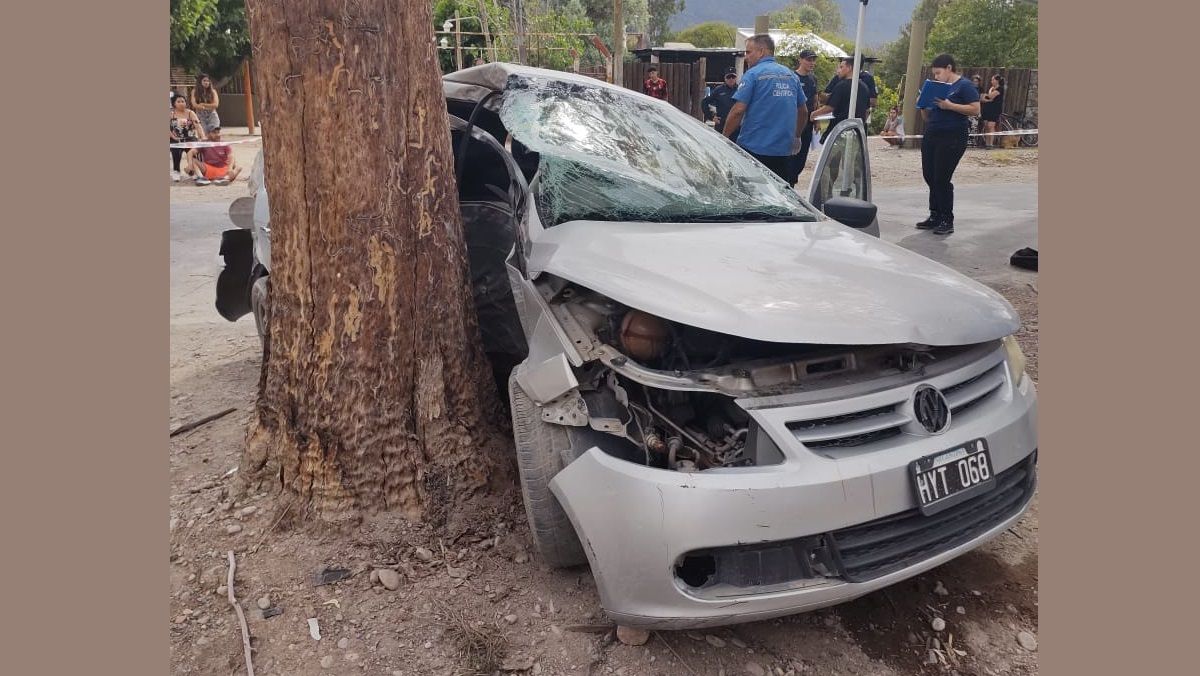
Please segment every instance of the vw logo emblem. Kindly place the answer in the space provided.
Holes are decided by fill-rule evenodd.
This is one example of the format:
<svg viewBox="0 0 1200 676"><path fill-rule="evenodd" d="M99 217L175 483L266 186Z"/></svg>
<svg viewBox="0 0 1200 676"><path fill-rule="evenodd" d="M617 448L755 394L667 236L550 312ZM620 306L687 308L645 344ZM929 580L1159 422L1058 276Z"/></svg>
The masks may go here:
<svg viewBox="0 0 1200 676"><path fill-rule="evenodd" d="M938 434L945 431L949 427L950 419L950 407L944 395L937 388L927 385L923 385L916 390L913 396L913 410L917 421L928 432L932 434Z"/></svg>

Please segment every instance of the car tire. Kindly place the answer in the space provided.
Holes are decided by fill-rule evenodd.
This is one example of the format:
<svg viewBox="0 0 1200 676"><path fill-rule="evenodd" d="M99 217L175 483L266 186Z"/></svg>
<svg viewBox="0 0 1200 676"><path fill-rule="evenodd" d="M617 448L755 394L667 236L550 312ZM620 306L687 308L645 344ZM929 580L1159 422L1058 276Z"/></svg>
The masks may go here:
<svg viewBox="0 0 1200 676"><path fill-rule="evenodd" d="M267 275L263 274L254 279L251 285L250 298L250 304L256 325L256 329L261 343L265 346L265 339L269 324L269 307L267 295L268 288Z"/></svg>
<svg viewBox="0 0 1200 676"><path fill-rule="evenodd" d="M568 431L566 427L548 423L542 420L540 407L533 402L517 384L514 371L508 382L514 436L523 500L534 541L544 561L551 567L563 568L586 564L587 558L572 524L549 487L550 481L564 467L560 451L570 447Z"/></svg>

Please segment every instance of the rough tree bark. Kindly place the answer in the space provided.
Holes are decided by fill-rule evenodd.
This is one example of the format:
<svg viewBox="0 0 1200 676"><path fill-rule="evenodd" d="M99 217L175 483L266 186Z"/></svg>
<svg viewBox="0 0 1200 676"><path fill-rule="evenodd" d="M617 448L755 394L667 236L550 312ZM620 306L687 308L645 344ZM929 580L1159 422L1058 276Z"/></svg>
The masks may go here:
<svg viewBox="0 0 1200 676"><path fill-rule="evenodd" d="M353 522L367 512L398 509L410 517L438 522L449 505L510 476L504 441L493 421L502 418L486 358L480 347L454 179L449 130L432 35L429 0L366 2L358 0L247 0L254 57L262 99L265 176L269 188L272 231L271 315L257 406L247 436L245 468L251 485L272 482L308 517L326 522Z"/></svg>

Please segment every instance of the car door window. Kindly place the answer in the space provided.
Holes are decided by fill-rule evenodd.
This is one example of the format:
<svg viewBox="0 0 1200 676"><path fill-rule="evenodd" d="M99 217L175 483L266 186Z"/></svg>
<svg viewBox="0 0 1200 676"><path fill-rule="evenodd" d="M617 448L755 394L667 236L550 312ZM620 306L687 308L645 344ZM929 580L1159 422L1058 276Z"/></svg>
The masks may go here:
<svg viewBox="0 0 1200 676"><path fill-rule="evenodd" d="M810 191L810 201L815 208L822 209L825 202L831 197L840 196L870 201L870 190L869 167L865 150L864 129L860 120L851 118L840 123L833 129L829 139L822 144L822 153L815 168Z"/></svg>

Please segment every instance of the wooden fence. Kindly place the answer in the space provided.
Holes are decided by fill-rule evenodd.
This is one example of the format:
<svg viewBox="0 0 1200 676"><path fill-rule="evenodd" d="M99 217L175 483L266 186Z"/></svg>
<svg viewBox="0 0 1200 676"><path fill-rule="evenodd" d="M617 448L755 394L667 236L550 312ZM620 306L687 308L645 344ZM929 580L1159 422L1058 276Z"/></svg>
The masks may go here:
<svg viewBox="0 0 1200 676"><path fill-rule="evenodd" d="M643 92L643 83L648 77L648 71L652 66L658 70L659 77L667 81L667 102L684 112L698 119L703 119L702 102L705 96L705 85L706 59L701 58L697 63L666 63L654 64L637 61L625 61L623 68L623 86L639 92Z"/></svg>

